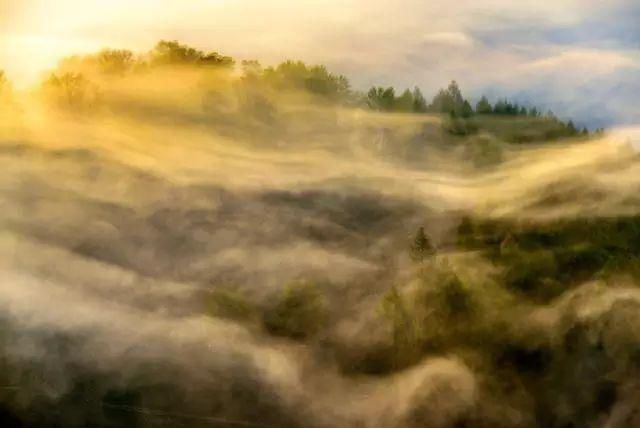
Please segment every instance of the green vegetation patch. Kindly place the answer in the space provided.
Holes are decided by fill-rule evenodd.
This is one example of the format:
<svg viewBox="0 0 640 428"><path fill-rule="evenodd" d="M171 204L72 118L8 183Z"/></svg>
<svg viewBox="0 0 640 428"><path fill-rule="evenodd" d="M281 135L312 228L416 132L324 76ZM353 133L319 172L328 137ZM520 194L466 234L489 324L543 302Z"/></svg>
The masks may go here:
<svg viewBox="0 0 640 428"><path fill-rule="evenodd" d="M288 285L273 304L264 311L263 318L263 324L267 331L273 335L287 337L300 340L306 339L316 334L324 324L326 317L326 309L324 300L319 290L315 284L306 282L298 282Z"/></svg>
<svg viewBox="0 0 640 428"><path fill-rule="evenodd" d="M465 248L482 250L492 260L504 267L504 283L509 287L545 301L554 298L568 288L591 279L608 277L618 274L630 274L634 279L638 277L640 262L638 256L640 252L640 216L623 217L583 218L542 222L520 222L505 220L474 220L464 217L458 229L458 244Z"/></svg>

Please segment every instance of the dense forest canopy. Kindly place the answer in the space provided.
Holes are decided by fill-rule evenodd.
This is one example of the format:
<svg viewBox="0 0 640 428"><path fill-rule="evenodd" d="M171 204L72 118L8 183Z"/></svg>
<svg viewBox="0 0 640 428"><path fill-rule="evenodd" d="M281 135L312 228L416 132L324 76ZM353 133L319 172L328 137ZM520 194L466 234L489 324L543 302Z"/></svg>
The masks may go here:
<svg viewBox="0 0 640 428"><path fill-rule="evenodd" d="M372 109L377 111L422 114L441 114L449 116L452 122L448 129L455 135L466 135L476 133L486 128L482 116L507 117L529 117L543 124L547 131L535 137L511 137L514 142L549 140L577 136L588 136L589 132L586 127L578 129L571 120L565 122L559 119L550 111L544 114L540 108L533 106L529 107L500 98L493 105L485 95L474 106L464 96L457 82L453 81L445 88L440 90L428 101L419 87L398 91L393 87L381 87L375 86L364 92L354 89L346 76L330 72L324 65L308 65L301 61L286 61L278 65L265 67L255 60L243 60L238 64L234 58L215 52L205 52L178 42L162 40L148 53L138 55L123 49L105 49L95 54L69 57L62 60L57 70L43 83L51 95L56 90L63 104L76 109L87 103L94 105L99 101L99 87L93 78L115 78L133 74L147 73L167 67L196 67L239 76L239 83L278 92L303 91L320 101L332 104ZM0 87L6 79L0 75Z"/></svg>

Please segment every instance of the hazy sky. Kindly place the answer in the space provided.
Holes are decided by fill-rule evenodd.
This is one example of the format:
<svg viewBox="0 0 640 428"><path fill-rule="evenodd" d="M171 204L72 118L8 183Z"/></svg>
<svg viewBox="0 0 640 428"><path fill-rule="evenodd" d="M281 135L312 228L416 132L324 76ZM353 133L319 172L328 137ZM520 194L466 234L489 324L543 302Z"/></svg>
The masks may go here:
<svg viewBox="0 0 640 428"><path fill-rule="evenodd" d="M620 109L618 104L632 102L640 96L640 3L636 0L458 0L454 2L437 0L115 0L0 0L0 65L18 83L33 82L43 70L54 65L59 57L78 51L91 51L106 46L147 50L159 39L177 39L207 50L215 50L239 58L254 58L269 63L292 57L322 63L348 75L357 86L365 87L373 83L399 86L420 85L429 93L455 77L472 96L483 90L495 95L511 95L525 99L532 98L573 114L576 107L575 98L589 94L595 110L606 99L606 110L619 121L631 121L640 111L635 105ZM611 97L622 97L620 102L613 102Z"/></svg>

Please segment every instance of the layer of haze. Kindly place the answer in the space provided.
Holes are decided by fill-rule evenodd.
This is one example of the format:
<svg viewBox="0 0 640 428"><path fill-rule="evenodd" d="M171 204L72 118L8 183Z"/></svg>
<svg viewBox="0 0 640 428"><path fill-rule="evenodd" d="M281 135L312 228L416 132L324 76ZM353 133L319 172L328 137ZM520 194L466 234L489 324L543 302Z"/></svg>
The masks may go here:
<svg viewBox="0 0 640 428"><path fill-rule="evenodd" d="M177 39L204 49L271 63L289 57L329 64L366 88L367 84L422 85L427 93L454 77L476 92L495 84L511 93L548 87L557 96L582 92L593 83L626 82L623 99L602 89L605 98L568 99L565 111L605 100L617 121L633 123L636 81L624 80L637 71L635 6L629 2L559 1L551 5L530 1L438 2L324 1L92 1L0 0L0 65L24 91L2 94L0 115L0 421L38 427L205 427L209 426L413 428L577 426L620 428L637 427L640 293L633 276L586 282L580 274L553 284L547 260L592 264L618 247L584 249L611 218L625 235L625 222L640 215L640 161L632 148L637 127L562 141L510 144L487 131L462 137L448 132L451 118L435 114L389 113L334 104L295 87L263 85L220 67L150 64L119 75L86 72L88 81L73 75L38 87L40 74L67 54L94 51L104 46L147 50L158 38ZM509 239L488 238L493 248L464 247L458 240L464 217L480 222L532 226L593 224L594 236L581 237L575 248L535 248L509 272L491 252L509 253ZM406 302L410 322L427 332L425 342L406 347L396 318L389 320L384 308L394 294ZM540 301L507 283L514 269L542 277L552 294ZM407 249L421 226L439 251L427 260L413 261ZM301 284L319 292L317 306L302 302L302 336L295 323L298 307L285 298ZM478 117L479 124L494 118L506 127L541 126L550 118ZM439 263L461 278L461 288L440 295ZM462 318L439 313L446 305L464 313ZM613 30L599 17L621 17Z"/></svg>
<svg viewBox="0 0 640 428"><path fill-rule="evenodd" d="M453 140L442 129L442 116L395 114L317 104L305 94L281 92L272 96L272 116L252 115L235 96L233 79L223 72L168 68L98 81L106 107L95 106L75 115L56 110L36 94L18 95L0 121L0 268L0 311L2 315L3 418L15 414L35 426L79 427L104 423L146 427L260 426L265 427L458 427L534 427L537 406L556 396L535 393L512 383L514 378L493 368L494 356L485 344L431 351L407 368L373 376L348 373L369 357L373 366L392 336L380 316L380 300L393 285L411 289L414 268L406 255L407 240L421 224L474 289L482 314L490 318L489 336L527 341L530 333L552 348L567 323L595 323L612 312L615 304L637 305L640 300L637 288L602 289L588 283L567 291L558 299L539 306L519 301L517 295L492 283L493 267L473 253L457 254L450 246L462 211L484 219L499 218L531 221L639 214L640 175L637 157L614 137L507 149L505 161L491 169L476 169L464 163L457 149L465 140ZM207 308L209 295L223 288L241 293L256 311L266 311L288 283L308 279L316 281L327 306L327 319L318 335L302 342L271 335L255 319L230 319ZM619 421L633 414L633 383L626 382L593 427L629 427ZM581 390L596 394L590 376L579 376L553 389L565 400ZM561 400L546 412L559 418L580 417L581 408ZM576 358L592 359L589 348L568 356L559 351L558 374ZM615 331L634 350L638 340L624 325Z"/></svg>

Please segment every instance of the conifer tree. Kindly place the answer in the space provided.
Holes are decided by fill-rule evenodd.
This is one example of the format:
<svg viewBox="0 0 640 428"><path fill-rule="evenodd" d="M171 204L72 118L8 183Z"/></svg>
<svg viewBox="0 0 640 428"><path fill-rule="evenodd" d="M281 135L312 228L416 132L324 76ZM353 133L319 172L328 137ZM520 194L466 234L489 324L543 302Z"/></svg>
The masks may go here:
<svg viewBox="0 0 640 428"><path fill-rule="evenodd" d="M474 112L473 109L470 104L466 99L463 103L462 107L462 111L461 113L463 118L468 118L472 116Z"/></svg>
<svg viewBox="0 0 640 428"><path fill-rule="evenodd" d="M478 103L476 105L476 113L479 114L490 114L493 112L493 108L489 102L486 96L482 96Z"/></svg>
<svg viewBox="0 0 640 428"><path fill-rule="evenodd" d="M434 253L435 251L428 237L425 232L424 227L420 227L416 233L410 248L410 254L412 259L417 262L422 262L426 258Z"/></svg>

